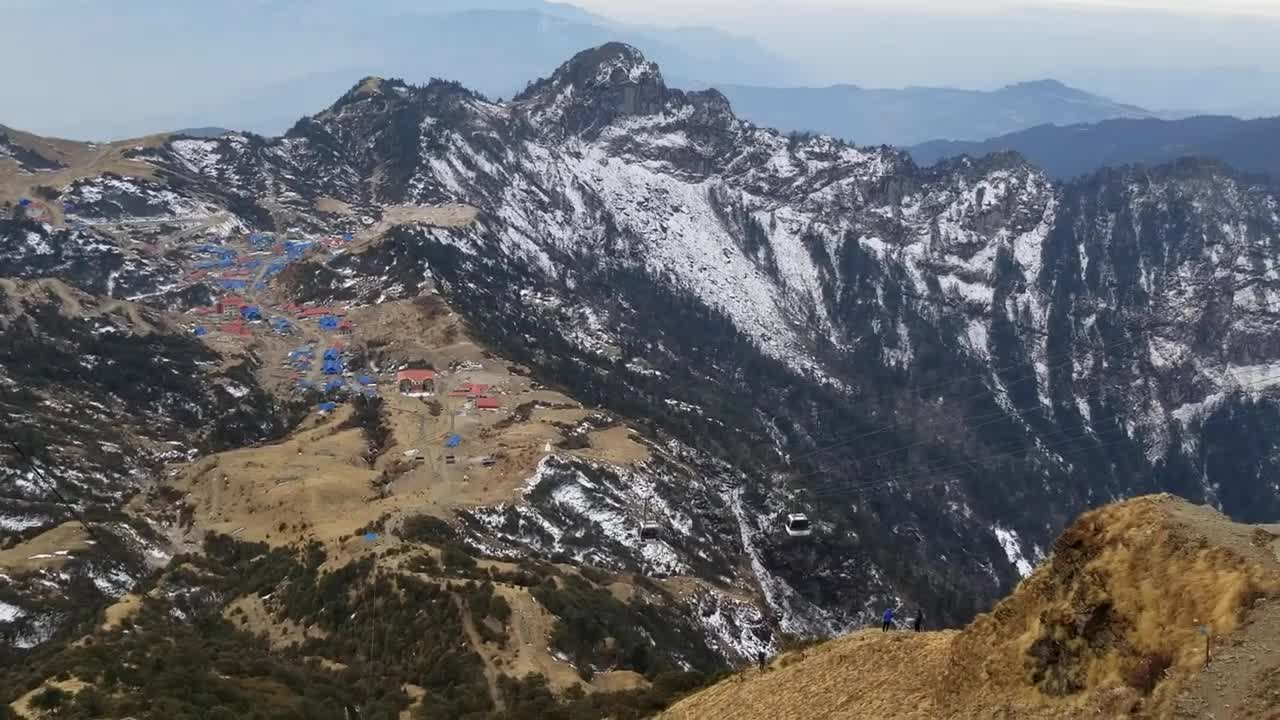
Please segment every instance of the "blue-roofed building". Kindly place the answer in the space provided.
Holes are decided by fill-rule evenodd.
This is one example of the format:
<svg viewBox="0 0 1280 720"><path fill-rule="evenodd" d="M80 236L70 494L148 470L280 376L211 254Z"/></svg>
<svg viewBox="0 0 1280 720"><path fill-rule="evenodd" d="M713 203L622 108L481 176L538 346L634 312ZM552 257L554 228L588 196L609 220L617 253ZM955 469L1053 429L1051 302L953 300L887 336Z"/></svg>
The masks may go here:
<svg viewBox="0 0 1280 720"><path fill-rule="evenodd" d="M285 241L284 246L286 254L290 259L296 259L306 253L311 247L313 243L306 241Z"/></svg>
<svg viewBox="0 0 1280 720"><path fill-rule="evenodd" d="M254 250L261 250L269 248L274 242L274 238L270 233L258 232L253 232L247 237L247 242Z"/></svg>

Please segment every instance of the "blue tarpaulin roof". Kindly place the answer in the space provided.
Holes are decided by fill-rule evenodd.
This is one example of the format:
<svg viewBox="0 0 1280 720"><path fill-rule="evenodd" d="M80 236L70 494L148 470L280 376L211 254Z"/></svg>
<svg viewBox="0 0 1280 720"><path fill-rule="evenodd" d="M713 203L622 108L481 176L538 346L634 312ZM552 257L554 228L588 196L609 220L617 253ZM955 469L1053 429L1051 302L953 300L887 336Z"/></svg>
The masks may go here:
<svg viewBox="0 0 1280 720"><path fill-rule="evenodd" d="M321 402L318 406L319 410L323 412L330 412L336 409L337 404L333 402Z"/></svg>
<svg viewBox="0 0 1280 720"><path fill-rule="evenodd" d="M336 360L340 359L340 351L336 348L326 348L323 353L322 357L327 360Z"/></svg>
<svg viewBox="0 0 1280 720"><path fill-rule="evenodd" d="M372 542L377 541L379 537L378 533L372 532L366 532L363 537L367 541Z"/></svg>
<svg viewBox="0 0 1280 720"><path fill-rule="evenodd" d="M448 436L445 442L445 447L454 448L458 446L461 442L461 437L456 434Z"/></svg>
<svg viewBox="0 0 1280 720"><path fill-rule="evenodd" d="M325 392L331 392L342 389L344 387L344 383L340 380L334 379L327 382L325 386Z"/></svg>
<svg viewBox="0 0 1280 720"><path fill-rule="evenodd" d="M194 330L194 335L198 337L206 335L208 331L205 327L201 326L197 326Z"/></svg>
<svg viewBox="0 0 1280 720"><path fill-rule="evenodd" d="M357 378L357 382L362 385L369 385L373 383L373 378L367 375L362 375Z"/></svg>
<svg viewBox="0 0 1280 720"><path fill-rule="evenodd" d="M234 264L233 260L226 258L223 259L200 261L193 264L196 269L216 269L229 268Z"/></svg>

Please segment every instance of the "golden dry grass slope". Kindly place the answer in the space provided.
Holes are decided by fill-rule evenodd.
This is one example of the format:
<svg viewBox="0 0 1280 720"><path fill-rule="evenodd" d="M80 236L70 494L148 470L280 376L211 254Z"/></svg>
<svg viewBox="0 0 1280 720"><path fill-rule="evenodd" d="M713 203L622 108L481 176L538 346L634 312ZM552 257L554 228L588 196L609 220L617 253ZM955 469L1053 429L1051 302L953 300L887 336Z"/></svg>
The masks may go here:
<svg viewBox="0 0 1280 720"><path fill-rule="evenodd" d="M1236 525L1214 511L1164 495L1140 498L1089 512L1075 522L1056 543L1053 555L991 612L981 615L963 630L922 634L864 631L775 659L767 671L748 670L679 703L663 716L671 720L797 718L840 718L876 720L942 718L1280 718L1280 528Z"/></svg>
<svg viewBox="0 0 1280 720"><path fill-rule="evenodd" d="M0 158L0 204L12 204L25 197L34 197L36 186L61 187L79 179L97 176L104 172L114 172L126 177L155 178L154 168L148 163L125 157L126 152L134 148L158 146L167 139L168 135L158 134L122 141L101 144L42 137L0 125L0 133L8 137L10 143L33 152L63 166L57 169L34 172L23 172L12 158ZM50 203L48 207L53 225L63 225L63 216L58 203Z"/></svg>
<svg viewBox="0 0 1280 720"><path fill-rule="evenodd" d="M646 461L650 451L621 424L588 433L589 446L568 451L552 447L565 436L562 428L576 426L594 411L568 396L539 386L523 370L474 343L462 318L435 295L350 309L351 334L341 339L350 347L377 353L384 371L367 370L381 393L383 420L389 432L384 450L370 463L363 429L349 422L353 409L345 404L329 415L313 410L286 438L220 453L170 467L164 484L181 494L190 522L172 530L170 538L181 551L198 552L206 530L278 546L322 544L329 569L372 556L383 571L409 572L400 563L410 556L389 552L406 545L397 532L406 518L428 514L453 523L457 511L501 503L521 503L526 481L549 452L562 452L598 462L627 465ZM575 669L549 651L549 642L556 619L524 587L498 582L494 587L512 608L506 643L485 642L464 611L469 640L482 659L496 701L498 672L519 678L530 672L543 674L558 693L575 686L606 691L645 686L648 682L633 673L600 673L585 683ZM255 366L261 385L284 398L290 395L298 372L286 363L290 350L305 343L327 348L338 338L320 331L313 322L298 322L295 334L281 337L260 328L249 338L212 333L201 340L231 362L248 353L260 361ZM274 649L296 645L316 630L285 621L268 612L259 597L233 598L224 614L238 627L264 636ZM392 368L409 363L435 366L436 395L425 399L400 394ZM500 408L482 410L454 391L477 383L486 386L485 394L498 400ZM383 533L372 543L357 531L380 523ZM395 478L381 493L374 489L373 481L389 470ZM172 317L183 328L205 321L195 315ZM419 579L444 583L457 578L417 573ZM136 512L163 514L163 509L138 502ZM488 560L484 565L510 572L516 566ZM445 448L444 440L454 434L462 440L456 448ZM315 367L305 377L323 382ZM267 306L284 298L260 297ZM417 543L417 551L439 552Z"/></svg>

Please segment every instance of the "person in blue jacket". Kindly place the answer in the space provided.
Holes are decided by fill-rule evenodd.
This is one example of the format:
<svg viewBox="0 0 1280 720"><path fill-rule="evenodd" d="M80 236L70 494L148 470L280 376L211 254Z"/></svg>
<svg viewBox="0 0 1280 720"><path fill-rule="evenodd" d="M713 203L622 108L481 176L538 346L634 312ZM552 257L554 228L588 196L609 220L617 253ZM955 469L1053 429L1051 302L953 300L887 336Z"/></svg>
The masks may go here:
<svg viewBox="0 0 1280 720"><path fill-rule="evenodd" d="M893 626L893 619L894 613L892 608L886 608L883 615L882 631L889 631Z"/></svg>

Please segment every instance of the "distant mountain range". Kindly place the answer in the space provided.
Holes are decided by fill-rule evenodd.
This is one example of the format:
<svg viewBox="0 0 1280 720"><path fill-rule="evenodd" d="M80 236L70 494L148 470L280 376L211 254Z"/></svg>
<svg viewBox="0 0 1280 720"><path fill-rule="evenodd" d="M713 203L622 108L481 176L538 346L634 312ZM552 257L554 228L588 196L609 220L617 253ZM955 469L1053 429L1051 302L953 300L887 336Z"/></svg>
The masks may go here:
<svg viewBox="0 0 1280 720"><path fill-rule="evenodd" d="M119 138L212 124L269 135L283 134L300 116L346 91L353 77L380 75L425 85L433 76L457 80L493 98L509 98L538 76L550 75L563 60L580 49L616 40L640 46L672 76L694 85L712 83L798 84L803 78L796 69L752 39L703 27L658 27L621 23L569 5L535 0L433 0L383 0L362 5L357 12L341 0L263 0L251 3L214 0L196 5L143 2L107 6L74 2L74 9L53 3L8 16L14 27L43 22L57 26L61 41L71 45L95 43L103 27L121 27L180 47L166 47L163 92L149 92L128 98L91 72L55 73L47 79L77 97L78 114L50 112L39 94L49 68L38 68L12 91L5 122L60 136L85 139ZM127 49L111 56L116 75L155 73L155 54ZM179 23L202 30L172 42L168 28ZM271 68L260 68L262 56L271 56Z"/></svg>
<svg viewBox="0 0 1280 720"><path fill-rule="evenodd" d="M1280 72L1251 68L1224 67L1220 68L1136 69L1111 68L1089 71L1063 71L1058 77L1069 84L1109 97L1114 97L1152 109L1159 109L1161 115L1172 114L1182 117L1201 115L1226 115L1249 119L1280 116L1280 94L1265 88L1280 88Z"/></svg>
<svg viewBox="0 0 1280 720"><path fill-rule="evenodd" d="M869 89L848 85L814 88L788 88L741 85L719 85L740 116L760 125L787 131L812 131L831 135L862 145L891 145L908 146L939 139L976 141L1048 123L1059 125L1094 122L1114 118L1150 118L1154 113L1073 88L1052 79L1010 85L994 91L961 90L946 88L912 87L901 89Z"/></svg>
<svg viewBox="0 0 1280 720"><path fill-rule="evenodd" d="M977 142L932 141L909 148L910 155L920 165L931 165L944 158L961 155L980 157L995 152L1014 150L1055 178L1069 178L1094 172L1102 167L1135 164L1159 164L1187 156L1211 157L1244 171L1269 174L1280 179L1280 118L1249 120L1220 116L1202 116L1172 121L1147 118L1109 120L1094 124L1079 124L1062 127L1046 125Z"/></svg>
<svg viewBox="0 0 1280 720"><path fill-rule="evenodd" d="M213 138L233 132L233 131L226 128L211 126L186 128L174 131L174 134L179 135L196 138Z"/></svg>

